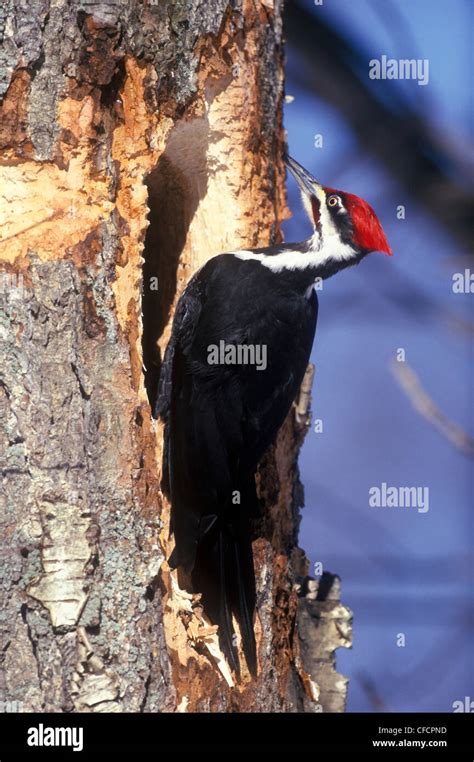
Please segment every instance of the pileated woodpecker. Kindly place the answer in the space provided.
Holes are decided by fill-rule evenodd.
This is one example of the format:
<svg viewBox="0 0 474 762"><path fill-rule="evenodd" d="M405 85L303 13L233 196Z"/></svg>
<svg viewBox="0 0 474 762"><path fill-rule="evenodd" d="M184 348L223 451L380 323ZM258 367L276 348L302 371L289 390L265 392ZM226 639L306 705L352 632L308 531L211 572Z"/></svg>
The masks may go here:
<svg viewBox="0 0 474 762"><path fill-rule="evenodd" d="M257 663L253 623L256 595L249 519L258 514L255 475L259 461L274 440L298 393L310 356L317 321L318 301L313 286L316 278L328 278L344 268L359 263L371 250L392 253L379 220L368 203L356 196L320 185L299 163L289 157L285 160L299 187L314 231L309 239L300 243L224 253L210 259L191 279L177 304L171 336L161 371L156 411L165 421L164 489L172 502L171 524L176 543L169 564L185 572L195 592L201 592L204 610L211 621L219 626L220 644L235 672L240 671L232 621L233 614L239 623L243 649L250 672L255 675ZM252 349L265 349L266 364L252 364ZM210 353L217 347L223 349L218 360ZM248 350L246 355L231 351L239 348Z"/></svg>

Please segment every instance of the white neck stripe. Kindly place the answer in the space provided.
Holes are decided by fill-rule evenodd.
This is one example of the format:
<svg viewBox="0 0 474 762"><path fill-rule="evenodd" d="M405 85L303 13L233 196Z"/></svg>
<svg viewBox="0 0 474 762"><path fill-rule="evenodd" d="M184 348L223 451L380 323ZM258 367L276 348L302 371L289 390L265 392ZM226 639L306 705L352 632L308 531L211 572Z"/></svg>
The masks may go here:
<svg viewBox="0 0 474 762"><path fill-rule="evenodd" d="M330 236L326 238L323 246L319 249L319 236L316 232L312 240L311 248L306 252L300 252L289 249L273 255L258 253L247 250L228 252L242 260L255 260L274 272L301 270L316 268L332 260L337 262L350 260L356 256L356 252L350 245L342 243L337 236Z"/></svg>

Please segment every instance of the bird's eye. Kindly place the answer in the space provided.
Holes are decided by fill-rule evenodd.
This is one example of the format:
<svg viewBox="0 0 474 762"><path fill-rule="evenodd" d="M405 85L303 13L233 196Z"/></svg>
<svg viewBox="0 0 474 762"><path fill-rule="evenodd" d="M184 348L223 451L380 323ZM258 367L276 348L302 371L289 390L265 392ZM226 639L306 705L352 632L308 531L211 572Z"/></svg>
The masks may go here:
<svg viewBox="0 0 474 762"><path fill-rule="evenodd" d="M328 205L332 207L333 207L339 204L340 203L340 199L339 196L335 195L331 195L328 199Z"/></svg>

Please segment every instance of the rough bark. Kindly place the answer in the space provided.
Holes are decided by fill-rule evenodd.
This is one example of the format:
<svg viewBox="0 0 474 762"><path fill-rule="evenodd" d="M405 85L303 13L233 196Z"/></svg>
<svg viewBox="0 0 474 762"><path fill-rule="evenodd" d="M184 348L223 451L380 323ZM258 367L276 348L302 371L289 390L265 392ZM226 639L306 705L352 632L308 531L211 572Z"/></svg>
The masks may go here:
<svg viewBox="0 0 474 762"><path fill-rule="evenodd" d="M258 477L266 507L264 519L256 526L254 547L258 587L257 632L260 668L256 682L244 675L241 683L231 688L212 656L213 638L205 634L198 604L178 589L165 562L173 542L169 535L169 507L160 491L162 428L152 419L150 406L176 300L194 270L218 251L280 240L279 223L286 214L282 152L281 104L283 88L281 3L277 0L110 0L106 2L71 0L7 0L0 10L0 73L1 357L0 376L3 551L2 556L2 699L20 702L25 711L341 711L346 683L334 670L333 648L350 643L350 633L336 628L348 618L347 609L315 592L297 536L302 493L296 459L308 422L308 388L288 418Z"/></svg>

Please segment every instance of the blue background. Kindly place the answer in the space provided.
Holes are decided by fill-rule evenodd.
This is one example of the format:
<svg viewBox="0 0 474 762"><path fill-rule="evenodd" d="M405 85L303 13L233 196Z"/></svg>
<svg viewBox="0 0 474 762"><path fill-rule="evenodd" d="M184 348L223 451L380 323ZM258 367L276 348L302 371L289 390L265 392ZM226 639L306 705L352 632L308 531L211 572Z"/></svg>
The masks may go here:
<svg viewBox="0 0 474 762"><path fill-rule="evenodd" d="M354 611L353 649L336 651L338 670L350 677L348 711L452 711L454 701L474 696L473 641L473 500L472 459L458 449L414 408L389 367L399 347L405 349L407 365L414 370L428 395L446 416L472 435L472 294L453 294L452 274L463 271L470 261L452 235L358 143L351 123L308 88L299 88L302 64L297 46L288 44L286 92L295 99L284 107L290 153L324 184L360 195L375 207L394 252L392 259L377 253L326 282L318 294L320 309L312 360L317 365L313 391L313 417L323 420L323 433L308 432L300 460L306 498L299 541L310 559L342 577L342 601ZM458 152L465 168L469 161L471 79L470 60L472 3L461 0L400 0L394 2L400 23L397 30L388 18L389 3L364 0L328 0L311 10L372 58L428 58L430 81L425 88L412 81L391 82L403 102L418 111L430 128ZM369 508L368 490L380 484L429 487L430 509L424 515L411 508ZM304 240L311 232L293 180L288 178L289 202L294 217L284 225L285 240ZM377 82L377 97L387 97L387 82ZM406 220L397 220L396 208L405 204ZM323 148L314 148L314 134L323 134ZM396 646L398 633L405 634L405 647Z"/></svg>

